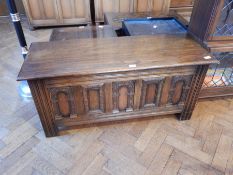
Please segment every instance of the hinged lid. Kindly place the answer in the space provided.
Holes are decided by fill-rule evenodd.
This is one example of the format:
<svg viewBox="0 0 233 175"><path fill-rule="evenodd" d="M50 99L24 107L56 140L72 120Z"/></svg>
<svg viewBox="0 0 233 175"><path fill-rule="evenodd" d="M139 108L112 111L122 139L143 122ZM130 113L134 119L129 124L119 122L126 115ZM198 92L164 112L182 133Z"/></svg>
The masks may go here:
<svg viewBox="0 0 233 175"><path fill-rule="evenodd" d="M204 59L209 53L197 43L187 36L183 35L177 36L161 35L159 36L148 36L128 37L112 38L90 39L85 39L54 42L50 42L32 43L27 58L24 62L18 76L18 80L25 80L67 76L86 75L104 73L138 70L183 66L197 65L215 63L219 63L214 59ZM128 66L132 64L137 66Z"/></svg>

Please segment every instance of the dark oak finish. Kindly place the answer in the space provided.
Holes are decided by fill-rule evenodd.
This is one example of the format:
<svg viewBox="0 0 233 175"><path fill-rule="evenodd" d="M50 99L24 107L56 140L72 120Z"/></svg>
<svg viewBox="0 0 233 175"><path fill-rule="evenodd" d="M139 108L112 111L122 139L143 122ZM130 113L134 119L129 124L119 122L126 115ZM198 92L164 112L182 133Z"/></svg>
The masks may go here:
<svg viewBox="0 0 233 175"><path fill-rule="evenodd" d="M78 27L60 28L54 29L51 35L50 40L51 41L55 41L70 40L88 38L102 38L113 37L117 37L116 33L111 26L107 25L103 25L105 26L86 26Z"/></svg>
<svg viewBox="0 0 233 175"><path fill-rule="evenodd" d="M212 40L220 41L229 40L233 41L232 30L232 18L233 2L230 0L195 0L193 11L189 27L189 32L194 36L201 42L208 41L214 41Z"/></svg>
<svg viewBox="0 0 233 175"><path fill-rule="evenodd" d="M55 117L51 99L50 100L50 95L46 88L43 80L38 80L34 81L28 81L29 86L31 90L31 92L33 96L34 102L35 104L40 117L41 122L46 135L48 137L54 136L58 134L58 129L55 123Z"/></svg>
<svg viewBox="0 0 233 175"><path fill-rule="evenodd" d="M216 18L219 13L222 0L196 0L194 4L193 12L192 13L191 20L189 26L189 32L194 36L201 42L208 40L212 31L213 31L214 25L215 22L216 24Z"/></svg>
<svg viewBox="0 0 233 175"><path fill-rule="evenodd" d="M194 0L171 0L171 2L170 7L173 8L190 7L192 7L194 2Z"/></svg>
<svg viewBox="0 0 233 175"><path fill-rule="evenodd" d="M233 42L228 40L226 41L222 40L224 41L210 41L205 43L207 48L211 51L209 52L232 52L233 50Z"/></svg>
<svg viewBox="0 0 233 175"><path fill-rule="evenodd" d="M193 77L191 84L190 89L187 95L184 108L182 112L179 116L180 121L181 120L185 120L190 119L192 115L192 111L193 111L197 102L200 92L201 89L209 66L207 65L200 65L202 66L198 66L195 75Z"/></svg>
<svg viewBox="0 0 233 175"><path fill-rule="evenodd" d="M83 126L98 123L140 118L160 115L181 113L179 120L189 119L195 106L206 69L210 63L219 63L214 59L204 59L209 53L187 35L170 36L161 35L159 36L127 37L119 38L107 38L85 39L54 42L32 43L28 56L23 65L17 80L28 80L43 126L47 136L55 136L59 134L58 130L63 130L72 127Z"/></svg>
<svg viewBox="0 0 233 175"><path fill-rule="evenodd" d="M189 33L194 36L197 41L208 49L213 54L217 52L219 53L232 52L233 50L233 32L232 28L233 22L233 2L230 0L196 0L194 6L189 28ZM226 86L214 87L203 87L202 91L199 98L212 97L227 96L231 97L231 93L233 90L233 86L227 85ZM224 74L221 74L221 68L224 72L224 70L229 69L233 70L232 66L226 64L225 67L220 67L219 70L215 70L216 74L213 77L213 84L214 82L214 78L222 75L221 79L225 80ZM229 62L231 58L227 58ZM213 69L209 72L214 71ZM232 80L227 80L230 81Z"/></svg>
<svg viewBox="0 0 233 175"><path fill-rule="evenodd" d="M225 97L230 96L228 97L233 97L233 87L231 86L229 87L222 87L206 88L202 89L202 91L200 93L200 97L199 97L200 99L211 98Z"/></svg>
<svg viewBox="0 0 233 175"><path fill-rule="evenodd" d="M165 68L180 66L191 66L203 64L216 63L214 60L205 60L204 56L208 55L205 49L201 48L198 43L197 43L187 36L166 36L162 35L160 36L152 36L111 38L91 39L74 40L54 42L49 42L33 43L30 48L30 51L26 60L23 65L18 77L18 80L68 76L79 75L85 75L102 73L116 73L120 71L140 70L158 68ZM136 64L135 69L133 64ZM129 68L131 64L133 67Z"/></svg>

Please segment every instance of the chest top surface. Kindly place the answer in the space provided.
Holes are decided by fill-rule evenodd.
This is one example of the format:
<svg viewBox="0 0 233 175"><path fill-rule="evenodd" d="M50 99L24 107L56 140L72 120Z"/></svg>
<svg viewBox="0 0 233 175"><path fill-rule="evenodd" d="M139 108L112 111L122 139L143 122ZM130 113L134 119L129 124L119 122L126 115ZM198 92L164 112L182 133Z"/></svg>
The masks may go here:
<svg viewBox="0 0 233 175"><path fill-rule="evenodd" d="M54 42L46 42L32 43L27 57L23 64L18 76L18 80L25 80L58 77L69 76L86 75L104 73L109 73L126 71L145 70L147 69L162 68L196 65L201 65L213 63L217 63L216 59L204 59L205 56L209 55L208 51L207 51L189 37L185 35L169 36L171 35L160 35L158 36L146 36L111 38L85 39Z"/></svg>

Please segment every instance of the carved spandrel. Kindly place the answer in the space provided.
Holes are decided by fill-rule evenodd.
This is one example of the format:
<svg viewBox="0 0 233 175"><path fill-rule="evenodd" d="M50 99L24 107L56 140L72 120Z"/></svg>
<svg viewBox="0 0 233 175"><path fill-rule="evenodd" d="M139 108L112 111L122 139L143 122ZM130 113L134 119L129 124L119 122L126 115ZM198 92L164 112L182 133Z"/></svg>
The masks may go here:
<svg viewBox="0 0 233 175"><path fill-rule="evenodd" d="M112 94L113 100L113 113L125 112L129 112L133 111L133 105L135 86L135 81L127 81L125 82L117 82L113 83L113 96ZM125 102L123 102L119 100L123 100L123 99L127 101ZM123 97L124 93L125 93L126 97ZM125 105L124 104L124 103L128 103ZM127 107L122 107L125 106L126 106ZM120 91L121 89L121 93Z"/></svg>
<svg viewBox="0 0 233 175"><path fill-rule="evenodd" d="M57 120L65 118L72 118L77 116L77 112L75 109L75 105L73 92L73 88L69 87L65 87L67 88L52 88L49 90L51 94L52 104L53 102L53 107L55 115L55 119Z"/></svg>
<svg viewBox="0 0 233 175"><path fill-rule="evenodd" d="M186 98L188 92L190 88L189 86L192 79L192 76L175 76L177 77L173 77L172 80L171 88L169 94L168 105L177 105L184 102Z"/></svg>
<svg viewBox="0 0 233 175"><path fill-rule="evenodd" d="M161 94L162 89L164 81L164 78L155 78L153 79L143 80L143 84L141 98L141 108L152 107L158 107L160 102Z"/></svg>

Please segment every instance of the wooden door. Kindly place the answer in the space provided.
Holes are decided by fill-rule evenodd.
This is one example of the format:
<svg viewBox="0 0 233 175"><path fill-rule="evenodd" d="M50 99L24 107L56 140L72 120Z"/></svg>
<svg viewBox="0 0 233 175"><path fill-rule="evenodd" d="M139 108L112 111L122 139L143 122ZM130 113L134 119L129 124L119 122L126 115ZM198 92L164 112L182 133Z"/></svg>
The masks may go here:
<svg viewBox="0 0 233 175"><path fill-rule="evenodd" d="M57 6L56 0L23 0L23 5L24 3L25 10L29 19L30 24L33 26L42 26L51 25L55 25L59 23L59 20Z"/></svg>
<svg viewBox="0 0 233 175"><path fill-rule="evenodd" d="M152 12L152 11L161 13L162 14L166 14L169 12L170 4L170 0L97 0L95 1L96 17L97 21L99 20L103 20L103 17L104 13L109 12L121 12L125 13L138 12Z"/></svg>
<svg viewBox="0 0 233 175"><path fill-rule="evenodd" d="M60 23L63 24L78 24L87 23L91 21L90 18L90 9L89 0L57 0L58 11L59 13Z"/></svg>
<svg viewBox="0 0 233 175"><path fill-rule="evenodd" d="M193 6L194 0L171 0L171 7L173 8L186 7Z"/></svg>
<svg viewBox="0 0 233 175"><path fill-rule="evenodd" d="M170 4L170 0L137 0L136 3L137 8L136 11L139 12L158 12L162 14L168 14L169 12Z"/></svg>
<svg viewBox="0 0 233 175"><path fill-rule="evenodd" d="M2 0L2 1L0 0L0 16L5 16L9 15L9 11L6 4L6 0ZM21 14L25 14L25 12L22 1L20 0L16 0L18 1L15 1L16 6L19 13Z"/></svg>
<svg viewBox="0 0 233 175"><path fill-rule="evenodd" d="M125 13L133 12L135 11L136 5L135 0L95 0L95 4L96 18L97 21L103 21L104 15L104 13L109 12L127 12Z"/></svg>

